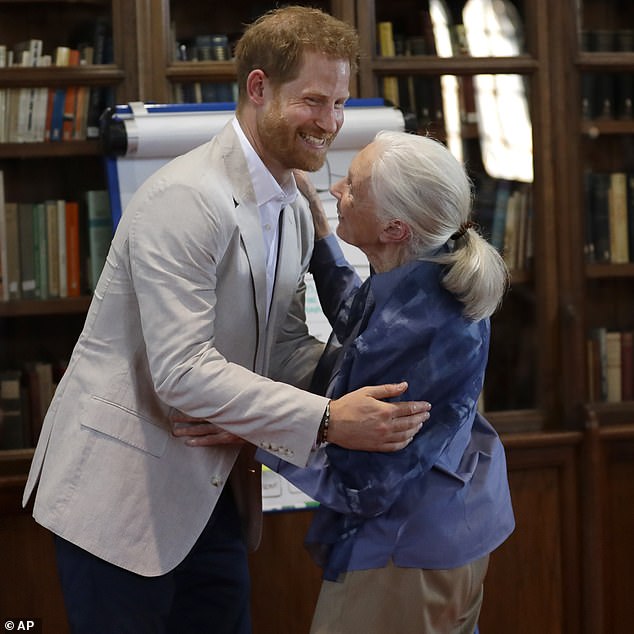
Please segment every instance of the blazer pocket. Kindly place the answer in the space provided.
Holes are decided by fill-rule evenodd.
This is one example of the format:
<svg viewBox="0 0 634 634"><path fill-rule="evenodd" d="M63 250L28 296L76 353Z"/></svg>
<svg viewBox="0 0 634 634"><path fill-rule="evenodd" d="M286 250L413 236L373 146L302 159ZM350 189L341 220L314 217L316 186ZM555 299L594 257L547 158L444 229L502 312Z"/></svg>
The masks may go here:
<svg viewBox="0 0 634 634"><path fill-rule="evenodd" d="M120 405L96 396L91 396L89 406L83 405L82 425L88 428L122 442L157 457L161 457L165 452L169 436L168 430L158 426L137 412L125 408Z"/></svg>

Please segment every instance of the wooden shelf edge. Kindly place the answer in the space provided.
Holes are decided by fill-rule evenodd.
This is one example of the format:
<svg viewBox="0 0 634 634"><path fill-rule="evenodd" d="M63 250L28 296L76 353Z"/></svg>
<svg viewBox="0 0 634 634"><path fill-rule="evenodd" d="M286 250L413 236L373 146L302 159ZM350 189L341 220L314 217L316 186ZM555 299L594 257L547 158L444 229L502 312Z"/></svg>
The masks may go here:
<svg viewBox="0 0 634 634"><path fill-rule="evenodd" d="M545 426L543 414L537 410L509 410L507 411L485 411L483 414L487 419L500 434L522 433L539 431L543 430Z"/></svg>
<svg viewBox="0 0 634 634"><path fill-rule="evenodd" d="M165 71L166 76L171 82L188 81L236 81L236 68L234 61L206 61L204 62L175 62L167 67Z"/></svg>
<svg viewBox="0 0 634 634"><path fill-rule="evenodd" d="M630 278L634 277L634 263L586 263L586 276L591 279L610 278Z"/></svg>
<svg viewBox="0 0 634 634"><path fill-rule="evenodd" d="M615 72L634 71L634 53L618 51L602 52L588 52L584 51L579 53L576 62L577 67L580 71L589 70L597 71L602 70Z"/></svg>
<svg viewBox="0 0 634 634"><path fill-rule="evenodd" d="M10 317L36 315L69 314L78 314L85 313L88 309L91 300L91 296L79 296L81 297L64 298L44 300L14 300L6 302L0 302L0 317Z"/></svg>
<svg viewBox="0 0 634 634"><path fill-rule="evenodd" d="M619 430L619 433L625 430L632 430L628 433L634 434L634 401L625 401L616 403L597 402L587 403L584 406L586 427L609 428L613 430Z"/></svg>
<svg viewBox="0 0 634 634"><path fill-rule="evenodd" d="M590 120L582 121L581 128L581 132L592 139L596 139L602 135L613 135L634 134L634 119L594 119Z"/></svg>
<svg viewBox="0 0 634 634"><path fill-rule="evenodd" d="M34 448L26 448L24 449L0 450L0 486L15 486L16 483L20 483L25 480L34 454Z"/></svg>
<svg viewBox="0 0 634 634"><path fill-rule="evenodd" d="M36 67L32 68L12 67L0 69L0 86L7 88L15 87L16 88L37 86L41 87L66 86L74 84L89 85L104 85L117 84L125 80L125 72L120 68L114 65L87 65L72 67Z"/></svg>
<svg viewBox="0 0 634 634"><path fill-rule="evenodd" d="M471 57L467 56L446 58L431 56L415 56L375 57L372 61L372 71L378 74L387 74L446 75L509 74L530 74L536 72L539 67L537 60L527 55L512 57Z"/></svg>
<svg viewBox="0 0 634 634"><path fill-rule="evenodd" d="M102 145L100 139L86 140L51 142L15 143L0 143L0 159L33 158L48 158L82 156L99 156L103 154Z"/></svg>

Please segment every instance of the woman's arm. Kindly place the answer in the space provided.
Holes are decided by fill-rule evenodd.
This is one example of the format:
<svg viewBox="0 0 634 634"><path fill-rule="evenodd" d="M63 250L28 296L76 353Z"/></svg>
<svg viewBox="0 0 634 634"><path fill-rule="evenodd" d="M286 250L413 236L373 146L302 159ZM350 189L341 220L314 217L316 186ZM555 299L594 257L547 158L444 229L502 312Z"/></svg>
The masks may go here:
<svg viewBox="0 0 634 634"><path fill-rule="evenodd" d="M312 217L315 231L315 240L320 240L331 234L332 232L327 216L324 210L322 202L314 185L306 173L300 170L294 170L293 173L299 190L307 200Z"/></svg>

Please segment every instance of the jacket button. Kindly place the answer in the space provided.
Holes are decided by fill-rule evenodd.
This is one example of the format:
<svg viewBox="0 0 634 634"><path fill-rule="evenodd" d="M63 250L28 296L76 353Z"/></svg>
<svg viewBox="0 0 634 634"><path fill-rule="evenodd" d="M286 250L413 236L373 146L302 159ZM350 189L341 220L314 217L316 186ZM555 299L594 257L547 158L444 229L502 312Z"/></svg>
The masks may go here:
<svg viewBox="0 0 634 634"><path fill-rule="evenodd" d="M218 487L223 485L223 481L220 477L216 476L212 476L210 481L212 486Z"/></svg>

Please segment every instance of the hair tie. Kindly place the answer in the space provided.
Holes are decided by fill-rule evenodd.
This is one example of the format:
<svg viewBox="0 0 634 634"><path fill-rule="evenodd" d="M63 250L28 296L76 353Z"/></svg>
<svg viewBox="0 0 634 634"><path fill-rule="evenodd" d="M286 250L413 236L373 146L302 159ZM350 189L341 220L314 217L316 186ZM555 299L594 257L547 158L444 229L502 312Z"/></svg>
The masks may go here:
<svg viewBox="0 0 634 634"><path fill-rule="evenodd" d="M464 236L469 229L475 227L475 223L469 220L462 223L459 228L457 232L453 233L450 237L454 241Z"/></svg>

